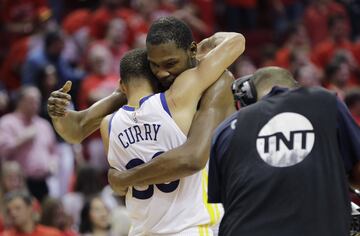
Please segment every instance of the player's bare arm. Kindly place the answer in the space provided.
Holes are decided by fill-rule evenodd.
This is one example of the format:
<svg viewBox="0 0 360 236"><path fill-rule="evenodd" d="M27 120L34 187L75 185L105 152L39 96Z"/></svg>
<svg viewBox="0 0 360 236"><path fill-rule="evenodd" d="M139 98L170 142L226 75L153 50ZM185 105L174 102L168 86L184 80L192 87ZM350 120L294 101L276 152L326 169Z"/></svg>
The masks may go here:
<svg viewBox="0 0 360 236"><path fill-rule="evenodd" d="M204 91L217 80L230 65L244 52L245 46L245 39L242 34L236 33L220 32L209 38L209 41L214 41L211 39L219 39L217 45L206 54L198 64L197 66L184 72L178 76L174 82L165 93L166 99L173 118L182 131L187 135L199 100Z"/></svg>
<svg viewBox="0 0 360 236"><path fill-rule="evenodd" d="M225 72L218 81L211 86L204 94L201 100L200 108L197 112L190 128L187 141L179 147L162 154L152 161L136 167L130 170L121 172L111 168L108 173L109 182L114 191L129 186L142 186L151 184L155 184L167 182L183 177L188 176L204 168L209 157L211 139L213 131L226 117L235 112L234 102L230 88L234 78L230 72Z"/></svg>
<svg viewBox="0 0 360 236"><path fill-rule="evenodd" d="M120 91L116 90L109 96L97 102L87 109L86 110L78 111L68 110L67 107L71 100L71 96L67 93L71 90L71 83L69 80L62 88L52 93L48 100L47 109L48 107L48 112L52 120L53 125L58 134L66 141L70 143L79 143L97 129L99 128L101 120L107 115L113 112L126 103L126 98Z"/></svg>

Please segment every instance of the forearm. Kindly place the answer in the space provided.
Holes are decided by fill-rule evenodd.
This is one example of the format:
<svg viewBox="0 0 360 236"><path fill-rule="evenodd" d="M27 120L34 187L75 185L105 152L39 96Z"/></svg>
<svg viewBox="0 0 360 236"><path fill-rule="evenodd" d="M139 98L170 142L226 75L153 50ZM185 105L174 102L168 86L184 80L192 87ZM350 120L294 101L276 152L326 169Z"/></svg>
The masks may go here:
<svg viewBox="0 0 360 236"><path fill-rule="evenodd" d="M204 168L208 160L210 149L211 138L213 131L221 121L225 119L226 113L218 112L214 109L209 110L201 113L194 119L189 135L188 140L183 145L162 154L152 161L123 172L117 171L113 171L114 175L109 175L109 181L112 187L116 189L116 186L145 186L151 184L156 184L174 181L174 180L194 174ZM203 127L205 123L207 127Z"/></svg>
<svg viewBox="0 0 360 236"><path fill-rule="evenodd" d="M218 32L213 35L203 40L199 43L198 44L198 53L201 54L205 54L216 47L217 46L230 37L231 37L235 34L231 32Z"/></svg>
<svg viewBox="0 0 360 236"><path fill-rule="evenodd" d="M114 92L113 94L97 102L87 109L83 111L70 111L63 117L52 117L52 121L55 128L58 134L68 142L73 143L79 143L93 132L100 127L100 124L102 120L106 115L110 114L126 103L126 99L124 95L118 92Z"/></svg>
<svg viewBox="0 0 360 236"><path fill-rule="evenodd" d="M62 117L52 117L52 123L57 133L67 142L75 144L76 143L81 143L81 142L87 135L86 136L86 131L82 128L80 124L82 119L84 119L85 111L67 111L67 112L66 116Z"/></svg>

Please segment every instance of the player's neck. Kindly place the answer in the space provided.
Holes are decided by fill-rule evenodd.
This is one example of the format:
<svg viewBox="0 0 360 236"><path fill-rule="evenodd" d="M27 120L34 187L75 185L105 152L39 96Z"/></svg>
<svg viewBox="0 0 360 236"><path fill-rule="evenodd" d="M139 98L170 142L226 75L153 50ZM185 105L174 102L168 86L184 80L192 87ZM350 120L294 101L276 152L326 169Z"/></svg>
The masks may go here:
<svg viewBox="0 0 360 236"><path fill-rule="evenodd" d="M132 92L130 88L130 90L127 97L128 97L128 105L133 107L137 107L139 104L140 100L144 97L148 96L154 93L152 89L153 88L138 87L136 88L134 88Z"/></svg>

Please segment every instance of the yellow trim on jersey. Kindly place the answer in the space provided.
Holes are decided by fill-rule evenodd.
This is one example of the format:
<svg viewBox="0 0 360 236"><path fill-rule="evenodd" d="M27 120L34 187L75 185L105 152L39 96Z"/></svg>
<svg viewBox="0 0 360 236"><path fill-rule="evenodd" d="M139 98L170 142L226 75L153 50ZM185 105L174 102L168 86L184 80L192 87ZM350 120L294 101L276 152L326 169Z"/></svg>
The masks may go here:
<svg viewBox="0 0 360 236"><path fill-rule="evenodd" d="M199 232L199 236L210 236L211 234L210 227L209 229L208 225L200 225L199 227L198 225Z"/></svg>
<svg viewBox="0 0 360 236"><path fill-rule="evenodd" d="M202 183L203 197L203 201L206 208L208 212L210 217L210 221L209 225L214 225L218 223L220 219L220 211L218 208L217 204L209 204L208 201L207 191L208 181L207 168L204 168L202 171Z"/></svg>

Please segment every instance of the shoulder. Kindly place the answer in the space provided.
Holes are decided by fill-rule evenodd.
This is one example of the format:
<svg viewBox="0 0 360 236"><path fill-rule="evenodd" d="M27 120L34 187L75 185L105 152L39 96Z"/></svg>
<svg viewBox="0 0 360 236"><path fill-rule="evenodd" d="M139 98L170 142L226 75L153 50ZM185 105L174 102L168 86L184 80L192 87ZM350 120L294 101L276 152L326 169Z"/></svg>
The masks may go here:
<svg viewBox="0 0 360 236"><path fill-rule="evenodd" d="M0 126L14 126L18 124L19 123L19 119L12 113L10 113L5 115L0 118Z"/></svg>
<svg viewBox="0 0 360 236"><path fill-rule="evenodd" d="M224 136L224 133L226 133L226 131L233 130L235 129L236 122L237 120L238 112L235 112L227 118L215 129L213 137L213 143L215 143L219 138Z"/></svg>

